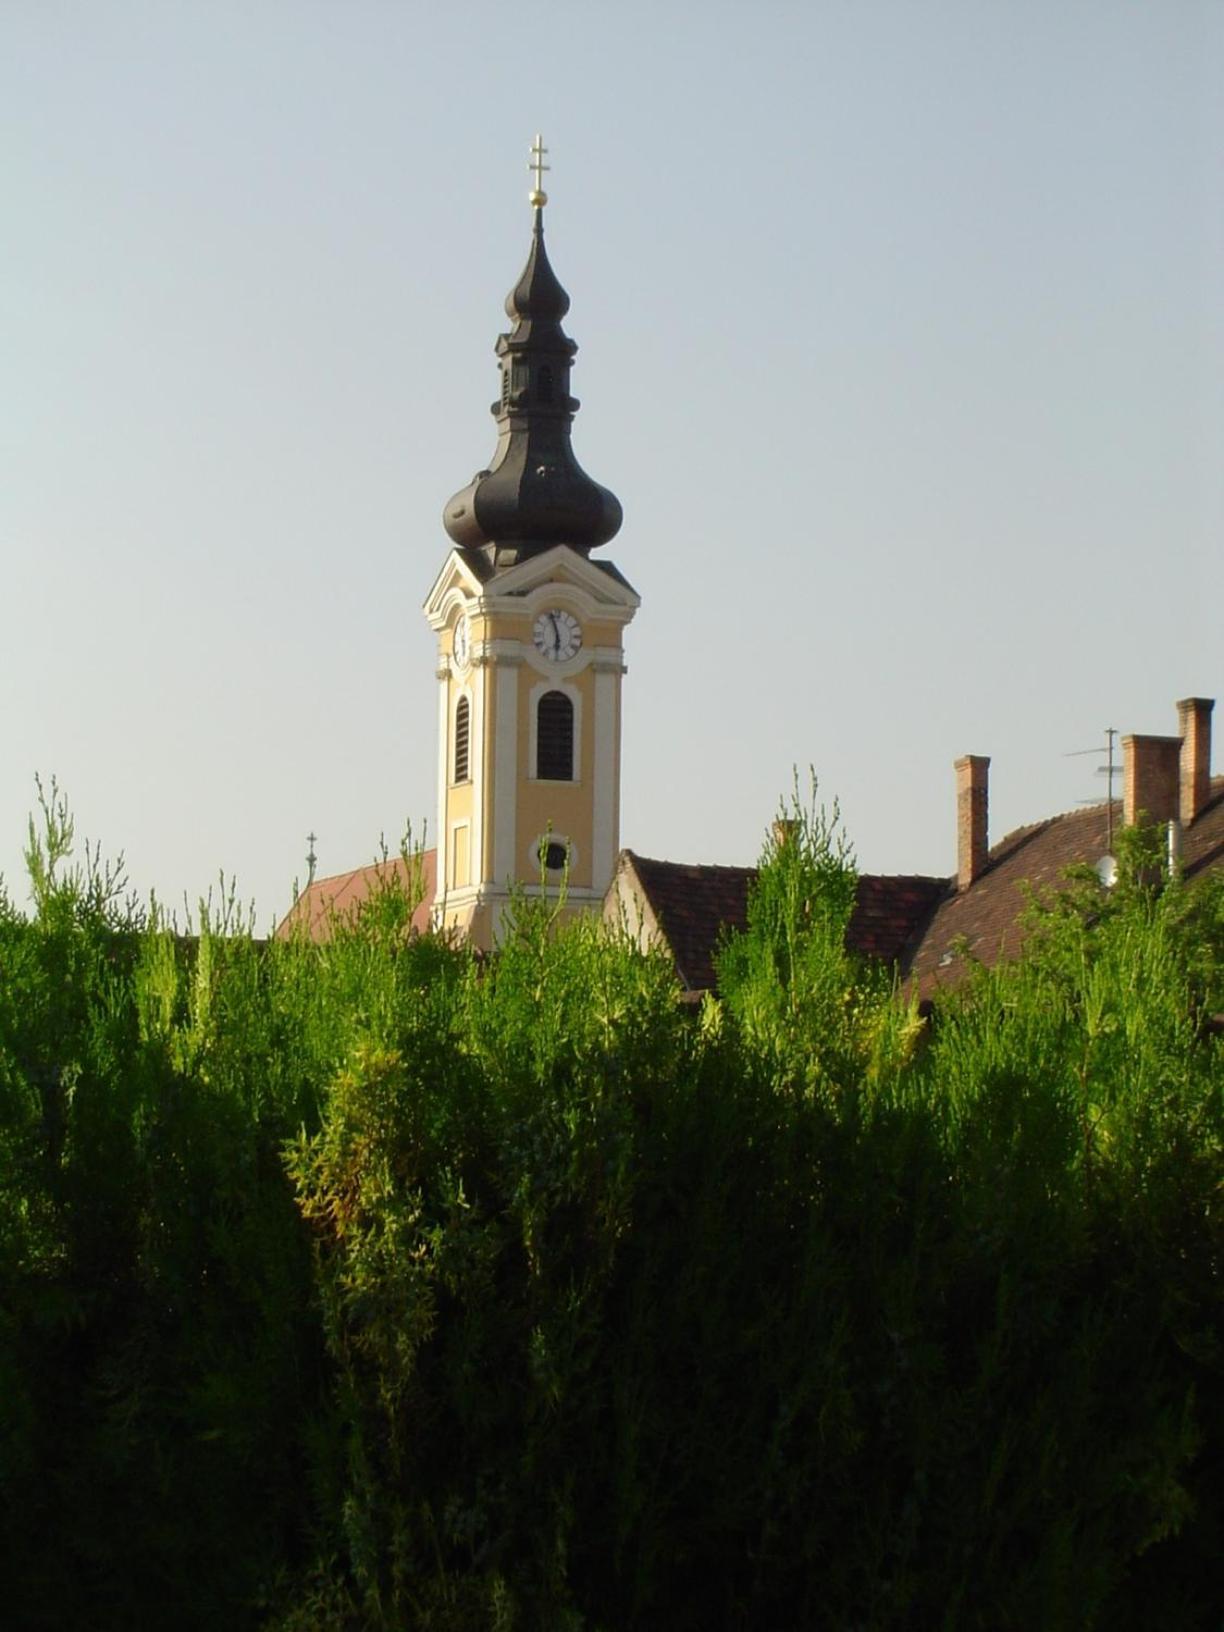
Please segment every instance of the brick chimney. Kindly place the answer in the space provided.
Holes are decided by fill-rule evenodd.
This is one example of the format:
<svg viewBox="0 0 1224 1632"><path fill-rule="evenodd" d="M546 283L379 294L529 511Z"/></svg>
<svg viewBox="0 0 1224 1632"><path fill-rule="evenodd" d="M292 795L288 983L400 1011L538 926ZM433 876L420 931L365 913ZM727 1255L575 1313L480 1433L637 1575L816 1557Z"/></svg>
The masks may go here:
<svg viewBox="0 0 1224 1632"><path fill-rule="evenodd" d="M1188 698L1177 702L1181 738L1179 815L1182 826L1189 826L1205 806L1210 794L1211 722L1214 699Z"/></svg>
<svg viewBox="0 0 1224 1632"><path fill-rule="evenodd" d="M1179 807L1181 738L1147 735L1123 736L1123 819L1125 825L1132 826L1138 823L1162 823L1178 819Z"/></svg>
<svg viewBox="0 0 1224 1632"><path fill-rule="evenodd" d="M957 886L960 891L966 890L985 870L988 859L988 771L991 760L988 756L965 755L953 762L957 778Z"/></svg>
<svg viewBox="0 0 1224 1632"><path fill-rule="evenodd" d="M794 840L799 824L796 819L778 818L772 822L772 834L775 850L779 851L791 844Z"/></svg>

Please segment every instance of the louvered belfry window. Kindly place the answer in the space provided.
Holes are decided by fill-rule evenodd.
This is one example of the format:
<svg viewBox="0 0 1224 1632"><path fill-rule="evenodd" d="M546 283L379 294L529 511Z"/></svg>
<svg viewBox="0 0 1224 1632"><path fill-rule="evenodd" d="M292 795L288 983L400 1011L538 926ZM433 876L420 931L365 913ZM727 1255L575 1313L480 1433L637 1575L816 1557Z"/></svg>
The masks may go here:
<svg viewBox="0 0 1224 1632"><path fill-rule="evenodd" d="M574 712L572 702L564 693L554 690L546 693L540 698L537 717L537 778L543 780L573 781Z"/></svg>
<svg viewBox="0 0 1224 1632"><path fill-rule="evenodd" d="M469 780L470 706L468 697L462 697L458 703L455 716L453 781L458 783Z"/></svg>

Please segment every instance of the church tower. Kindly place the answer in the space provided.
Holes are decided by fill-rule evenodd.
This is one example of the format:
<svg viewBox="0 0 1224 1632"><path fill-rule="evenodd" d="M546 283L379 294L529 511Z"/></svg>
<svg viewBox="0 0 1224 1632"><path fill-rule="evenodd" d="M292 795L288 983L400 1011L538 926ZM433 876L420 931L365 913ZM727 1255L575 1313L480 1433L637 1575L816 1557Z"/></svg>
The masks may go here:
<svg viewBox="0 0 1224 1632"><path fill-rule="evenodd" d="M564 878L570 910L600 906L619 850L621 691L624 629L640 604L636 592L610 562L591 560L591 551L614 537L623 520L619 501L580 469L571 447L571 425L579 404L569 391L576 345L560 326L571 304L549 263L544 238L543 146L535 138L532 242L525 268L504 304L512 327L496 341L501 390L492 410L499 431L493 460L444 507L444 525L454 545L425 603L425 614L438 639L438 868L434 920L487 949L496 942L513 890L555 892Z"/></svg>

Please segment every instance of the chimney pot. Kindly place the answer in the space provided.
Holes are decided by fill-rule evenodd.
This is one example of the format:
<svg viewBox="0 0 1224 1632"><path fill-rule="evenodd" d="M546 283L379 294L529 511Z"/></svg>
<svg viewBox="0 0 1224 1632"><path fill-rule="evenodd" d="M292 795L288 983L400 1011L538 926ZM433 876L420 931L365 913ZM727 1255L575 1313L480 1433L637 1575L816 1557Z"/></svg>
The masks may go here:
<svg viewBox="0 0 1224 1632"><path fill-rule="evenodd" d="M1210 796L1211 722L1214 699L1186 698L1177 703L1181 741L1180 758L1179 816L1183 827L1188 827L1204 808Z"/></svg>
<svg viewBox="0 0 1224 1632"><path fill-rule="evenodd" d="M953 762L957 778L957 886L960 891L966 890L986 869L989 852L988 827L988 772L991 759L987 756L965 755Z"/></svg>
<svg viewBox="0 0 1224 1632"><path fill-rule="evenodd" d="M792 818L777 818L772 825L772 832L775 849L780 850L792 842L799 825L798 821Z"/></svg>

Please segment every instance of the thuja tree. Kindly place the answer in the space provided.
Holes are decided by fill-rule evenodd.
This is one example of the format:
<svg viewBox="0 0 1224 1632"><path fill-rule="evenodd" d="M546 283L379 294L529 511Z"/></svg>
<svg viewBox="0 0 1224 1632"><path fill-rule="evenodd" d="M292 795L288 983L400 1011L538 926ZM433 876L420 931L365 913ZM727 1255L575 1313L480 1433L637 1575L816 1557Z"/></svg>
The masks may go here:
<svg viewBox="0 0 1224 1632"><path fill-rule="evenodd" d="M980 974L925 1027L901 991L844 951L854 873L833 819L797 808L768 851L744 938L725 949L721 999L693 1018L677 1008L665 965L584 926L563 932L532 910L487 967L469 966L447 1012L405 1014L372 1036L337 1079L319 1134L296 1145L290 1162L314 1243L329 1345L339 1371L330 1557L287 1624L436 1627L1067 1627L1213 1624L1218 1408L1220 1049L1201 1019L1219 991L1219 895L1124 882L1112 898L1078 892L1035 913L1030 954L1018 967Z"/></svg>
<svg viewBox="0 0 1224 1632"><path fill-rule="evenodd" d="M972 979L962 999L940 1014L926 1072L954 1165L950 1216L977 1367L970 1396L977 1425L997 1424L990 1494L1006 1522L995 1526L988 1555L1040 1602L1058 1592L1066 1625L1093 1615L1102 1626L1208 1626L1224 1598L1218 1543L1223 1508L1221 1483L1221 1149L1224 1132L1224 1046L1211 1015L1224 1007L1224 892L1218 879L1188 890L1162 876L1152 834L1124 837L1121 882L1107 895L1089 874L1032 910L1026 954L1018 963Z"/></svg>
<svg viewBox="0 0 1224 1632"><path fill-rule="evenodd" d="M312 1303L310 1254L280 1153L296 1129L315 1126L327 1084L349 1048L351 990L359 983L369 1003L381 1001L378 983L341 951L326 962L293 945L269 957L237 920L229 898L186 938L124 897L121 872L90 853L78 864L68 810L53 789L29 840L32 916L0 908L0 1541L5 1561L2 1618L16 1627L211 1627L241 1624L306 1545L310 1433L326 1403L324 1354Z"/></svg>
<svg viewBox="0 0 1224 1632"><path fill-rule="evenodd" d="M1084 880L1035 910L1025 958L975 975L926 1022L886 973L845 953L854 870L835 818L796 804L767 849L745 936L724 949L719 999L685 1008L663 956L529 902L493 958L408 933L413 897L389 886L326 943L257 943L223 906L188 940L131 906L96 856L73 868L68 814L53 799L31 846L34 916L0 910L0 1508L6 1619L19 1626L509 1629L792 1628L1214 1628L1221 1593L1220 1184L1224 896L1160 879L1142 853L1110 896Z"/></svg>

